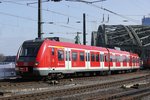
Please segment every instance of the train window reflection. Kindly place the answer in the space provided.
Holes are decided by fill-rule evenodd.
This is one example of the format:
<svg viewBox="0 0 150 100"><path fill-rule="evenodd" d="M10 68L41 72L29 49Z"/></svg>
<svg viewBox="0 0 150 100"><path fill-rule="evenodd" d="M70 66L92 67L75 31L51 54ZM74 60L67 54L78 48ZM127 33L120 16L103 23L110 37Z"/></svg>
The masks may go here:
<svg viewBox="0 0 150 100"><path fill-rule="evenodd" d="M64 59L64 52L62 50L58 50L58 59L59 61L63 61Z"/></svg>
<svg viewBox="0 0 150 100"><path fill-rule="evenodd" d="M104 55L102 54L100 54L100 61L103 62L104 60Z"/></svg>
<svg viewBox="0 0 150 100"><path fill-rule="evenodd" d="M54 48L52 48L52 55L54 55Z"/></svg>
<svg viewBox="0 0 150 100"><path fill-rule="evenodd" d="M28 56L35 57L37 55L39 48L40 47L23 47L21 51L20 56Z"/></svg>
<svg viewBox="0 0 150 100"><path fill-rule="evenodd" d="M96 62L99 62L99 54L96 54Z"/></svg>
<svg viewBox="0 0 150 100"><path fill-rule="evenodd" d="M84 61L84 52L80 52L80 61Z"/></svg>
<svg viewBox="0 0 150 100"><path fill-rule="evenodd" d="M91 54L91 61L95 61L95 54Z"/></svg>
<svg viewBox="0 0 150 100"><path fill-rule="evenodd" d="M77 61L77 52L72 52L72 59L73 61Z"/></svg>

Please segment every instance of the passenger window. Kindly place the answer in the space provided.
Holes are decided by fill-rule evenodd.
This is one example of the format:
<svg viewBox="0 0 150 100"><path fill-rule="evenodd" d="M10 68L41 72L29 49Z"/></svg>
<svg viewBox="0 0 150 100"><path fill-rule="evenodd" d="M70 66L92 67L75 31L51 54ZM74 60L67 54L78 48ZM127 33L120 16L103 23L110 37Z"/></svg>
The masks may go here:
<svg viewBox="0 0 150 100"><path fill-rule="evenodd" d="M119 62L120 57L117 55L116 56L116 62Z"/></svg>
<svg viewBox="0 0 150 100"><path fill-rule="evenodd" d="M90 61L90 54L88 53L86 53L86 61Z"/></svg>
<svg viewBox="0 0 150 100"><path fill-rule="evenodd" d="M63 61L64 59L64 54L62 50L58 50L58 59L59 61Z"/></svg>
<svg viewBox="0 0 150 100"><path fill-rule="evenodd" d="M88 61L88 53L86 53L86 61Z"/></svg>
<svg viewBox="0 0 150 100"><path fill-rule="evenodd" d="M70 62L70 50L68 53L69 60Z"/></svg>
<svg viewBox="0 0 150 100"><path fill-rule="evenodd" d="M54 48L52 48L52 55L54 55Z"/></svg>
<svg viewBox="0 0 150 100"><path fill-rule="evenodd" d="M108 57L108 55L105 55L105 62L109 62Z"/></svg>
<svg viewBox="0 0 150 100"><path fill-rule="evenodd" d="M80 52L80 61L84 61L84 52Z"/></svg>
<svg viewBox="0 0 150 100"><path fill-rule="evenodd" d="M99 54L96 54L96 62L99 62Z"/></svg>
<svg viewBox="0 0 150 100"><path fill-rule="evenodd" d="M95 61L95 54L91 54L91 61Z"/></svg>
<svg viewBox="0 0 150 100"><path fill-rule="evenodd" d="M72 52L72 59L73 61L77 61L77 52Z"/></svg>
<svg viewBox="0 0 150 100"><path fill-rule="evenodd" d="M116 56L114 55L112 55L112 62L116 62Z"/></svg>
<svg viewBox="0 0 150 100"><path fill-rule="evenodd" d="M90 61L90 53L88 53L88 61Z"/></svg>
<svg viewBox="0 0 150 100"><path fill-rule="evenodd" d="M100 54L100 61L103 62L103 54Z"/></svg>
<svg viewBox="0 0 150 100"><path fill-rule="evenodd" d="M68 61L69 60L70 62L70 51L66 51L66 61Z"/></svg>
<svg viewBox="0 0 150 100"><path fill-rule="evenodd" d="M110 55L110 62L113 62L113 55Z"/></svg>
<svg viewBox="0 0 150 100"><path fill-rule="evenodd" d="M127 60L126 56L123 56L123 62L127 62Z"/></svg>
<svg viewBox="0 0 150 100"><path fill-rule="evenodd" d="M119 62L122 62L123 61L123 57L121 56L119 56Z"/></svg>
<svg viewBox="0 0 150 100"><path fill-rule="evenodd" d="M129 56L128 58L127 56L126 61L129 62L130 60Z"/></svg>
<svg viewBox="0 0 150 100"><path fill-rule="evenodd" d="M68 52L66 50L66 61L68 61Z"/></svg>

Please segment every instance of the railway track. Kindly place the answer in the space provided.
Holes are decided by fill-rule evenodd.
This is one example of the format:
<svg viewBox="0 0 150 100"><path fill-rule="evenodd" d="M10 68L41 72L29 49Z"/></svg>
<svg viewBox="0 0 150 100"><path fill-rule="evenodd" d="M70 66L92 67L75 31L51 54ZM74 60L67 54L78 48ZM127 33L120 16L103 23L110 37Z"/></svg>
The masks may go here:
<svg viewBox="0 0 150 100"><path fill-rule="evenodd" d="M102 96L102 94L96 95L92 97L88 97L90 98L86 100L141 100L141 98L146 96L150 95L150 83L146 83L148 84L137 85L133 87L127 89L123 89L119 88L117 90L113 91L109 90L110 91L106 93L108 94L104 93Z"/></svg>
<svg viewBox="0 0 150 100"><path fill-rule="evenodd" d="M122 79L120 78L125 79L125 77L130 78L132 76L133 76L137 77L141 75L145 75L148 73L144 71L145 72L141 71L141 72L127 73L123 74L119 74L104 76L97 76L83 77L69 78L58 80L59 83L57 84L54 83L56 85L58 86L70 84L74 83L79 84L84 82L85 80L86 84L88 81L88 83L92 82L96 80L101 80L96 82L108 82L114 80L120 80ZM45 84L43 83L53 84L53 82L54 81L56 80L51 80L50 82L39 81L35 81L19 80L7 80L9 81L0 82L0 89L5 88L5 89L14 88L16 87L17 88L21 87L22 89L22 87L33 86L33 87L37 85L39 86Z"/></svg>
<svg viewBox="0 0 150 100"><path fill-rule="evenodd" d="M113 88L122 86L122 84L127 84L131 83L144 81L146 79L148 80L150 77L150 75L145 75L147 76L143 76L136 78L128 79L124 80L111 82L96 84L88 85L80 86L64 89L49 91L42 92L29 94L17 95L9 97L4 97L0 99L3 100L15 100L18 99L16 100L24 99L22 100L39 99L56 99L60 97L65 98L70 98L69 96L75 95L78 94L87 93L93 91L111 88L113 87Z"/></svg>

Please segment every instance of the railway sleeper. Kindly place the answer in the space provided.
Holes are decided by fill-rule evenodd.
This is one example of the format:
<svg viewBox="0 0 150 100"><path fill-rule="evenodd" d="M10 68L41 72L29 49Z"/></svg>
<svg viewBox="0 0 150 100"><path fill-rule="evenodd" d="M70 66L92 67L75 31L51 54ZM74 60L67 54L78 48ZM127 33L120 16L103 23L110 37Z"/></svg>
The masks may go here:
<svg viewBox="0 0 150 100"><path fill-rule="evenodd" d="M12 92L0 92L0 96L6 97L11 96L12 96Z"/></svg>

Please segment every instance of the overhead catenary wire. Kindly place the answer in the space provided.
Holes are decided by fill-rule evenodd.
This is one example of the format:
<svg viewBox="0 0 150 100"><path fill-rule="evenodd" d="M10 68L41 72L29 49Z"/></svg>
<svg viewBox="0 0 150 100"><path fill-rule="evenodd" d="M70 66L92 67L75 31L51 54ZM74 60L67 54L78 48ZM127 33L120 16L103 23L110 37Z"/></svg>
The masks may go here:
<svg viewBox="0 0 150 100"><path fill-rule="evenodd" d="M92 6L102 10L106 11L110 13L118 16L122 18L124 18L131 21L135 23L138 23L139 21L128 17L115 12L110 10L103 7L98 6L92 3L90 3L82 2L84 3ZM57 14L59 15L66 16L69 18L73 18L75 19L82 20L80 18L66 14L65 14L58 12L47 9L42 9L42 10ZM26 6L33 8L36 8L37 10L37 7L33 6L20 3L18 3L18 1L19 0L0 0L2 2L12 3L15 4L19 5ZM38 1L36 0L31 0L32 1ZM31 1L29 0L27 0L27 1ZM25 0L21 0L24 1L25 1ZM16 1L17 1L16 3L15 1Z"/></svg>
<svg viewBox="0 0 150 100"><path fill-rule="evenodd" d="M0 14L2 14L2 15L7 15L7 16L16 17L16 18L24 19L24 20L36 21L37 22L37 20L31 18L28 18L28 17L18 16L18 15L10 14L10 13L6 13L6 12L0 12ZM81 29L78 29L74 27L68 26L67 25L56 24L56 22L53 22L53 25L55 25L60 27L69 28L69 29L74 29L74 30L81 30ZM27 6L26 4L18 3L10 0L7 0L7 1L1 0L3 2L13 3L13 4L22 5L22 6ZM41 9L45 11L49 11L57 14L64 15L64 16L68 16L68 15L62 14L62 13L58 13L59 12L51 11L47 9ZM48 22L42 22L43 24L48 24L48 23L51 24L51 23ZM28 6L28 7L31 7L31 8L38 8L33 6ZM73 17L73 16L69 16L69 17ZM74 17L75 18L75 17ZM76 18L77 19L77 18ZM81 21L80 22L81 22Z"/></svg>
<svg viewBox="0 0 150 100"><path fill-rule="evenodd" d="M82 20L80 18L73 16L61 13L62 12L58 12L51 10L47 9L43 9L43 7L41 10L53 13L64 16L73 18L78 20ZM1 2L5 2L15 4L24 6L33 8L37 9L37 7L26 4L16 2L8 0L7 1L3 0L0 0Z"/></svg>
<svg viewBox="0 0 150 100"><path fill-rule="evenodd" d="M103 7L100 7L96 5L92 4L91 5L93 6L106 11L115 15L119 16L119 17L127 19L135 23L138 23L139 21L128 17L120 14L112 11Z"/></svg>
<svg viewBox="0 0 150 100"><path fill-rule="evenodd" d="M122 18L124 18L131 21L135 23L138 23L139 21L126 16L115 12L103 7L98 6L92 3L98 2L96 1L100 2L104 0L98 0L93 2L89 2L84 0L64 0L67 1L75 1L84 3L92 6L100 9L108 12L118 16ZM34 8L35 8L37 9L38 8L33 6L20 3L19 4L18 1L38 1L37 0L0 0L2 2L14 3L15 4L27 6ZM60 15L70 17L76 19L81 20L81 19L74 16L69 15L54 11L47 9L41 9L45 11L46 11ZM49 1L51 0L46 0ZM15 1L16 1L17 1L16 3Z"/></svg>
<svg viewBox="0 0 150 100"><path fill-rule="evenodd" d="M97 8L108 12L115 15L120 16L118 17L124 18L131 21L135 23L138 23L139 21L128 17L115 12L101 6L101 7L94 4L90 2L83 0L64 0L67 1L74 1L84 3L92 6Z"/></svg>
<svg viewBox="0 0 150 100"><path fill-rule="evenodd" d="M3 15L9 16L22 19L32 21L37 22L37 20L30 18L16 15L4 12L1 12L0 10L0 14ZM78 29L70 26L54 23L56 22L41 22L44 24L49 24L56 25L56 26L68 28L76 30L80 30L82 29Z"/></svg>
<svg viewBox="0 0 150 100"><path fill-rule="evenodd" d="M5 15L18 18L27 20L34 21L38 21L36 20L31 18L20 16L8 13L4 12L1 12L0 10L0 14L3 15Z"/></svg>
<svg viewBox="0 0 150 100"><path fill-rule="evenodd" d="M43 9L43 7L41 10L49 12L60 15L71 18L75 19L81 22L83 22L81 20L83 19L70 15L59 12L47 9ZM29 7L36 9L37 9L37 7L29 5L30 4L25 4L16 2L13 0L12 1L10 0L4 1L6 0L2 0L0 1L5 2L19 5ZM87 20L87 22L92 22L89 20ZM91 16L97 18L95 16L89 15ZM38 1L36 0L31 0L32 1ZM27 1L31 1L29 0L27 0Z"/></svg>

